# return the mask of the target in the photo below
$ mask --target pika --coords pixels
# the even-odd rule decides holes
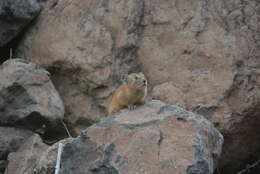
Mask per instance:
[[[128,75],[126,79],[126,83],[122,84],[115,92],[110,103],[108,107],[108,115],[111,115],[126,107],[127,107],[132,110],[133,109],[135,109],[135,104],[144,104],[145,102],[145,98],[147,95],[147,80],[143,73],[139,72],[141,73],[133,73]]]

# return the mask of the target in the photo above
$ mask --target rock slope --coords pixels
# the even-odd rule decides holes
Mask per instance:
[[[220,156],[223,142],[223,137],[208,120],[203,117],[184,110],[178,107],[165,104],[159,101],[152,101],[140,107],[133,111],[124,110],[112,117],[103,118],[101,121],[91,126],[83,132],[78,138],[63,140],[64,148],[61,160],[61,169],[60,173],[65,174],[77,173],[78,174],[131,174],[135,173],[150,174],[212,174],[216,166],[217,160]],[[35,166],[32,171],[38,174],[52,174],[56,163],[57,147],[58,144],[54,144],[38,157],[41,160],[35,160],[28,166]],[[22,152],[18,151],[15,156],[21,156]],[[33,174],[31,171],[25,174]],[[14,163],[10,160],[10,164]]]

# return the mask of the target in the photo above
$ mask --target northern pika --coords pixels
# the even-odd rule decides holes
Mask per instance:
[[[123,108],[128,107],[129,109],[133,109],[135,108],[135,104],[142,104],[145,102],[145,98],[147,95],[147,80],[143,73],[139,72],[141,73],[133,73],[128,75],[126,81],[126,83],[121,85],[115,92],[109,105],[108,110],[108,115],[111,115],[117,112]]]

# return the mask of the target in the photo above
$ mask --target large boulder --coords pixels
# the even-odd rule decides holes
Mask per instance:
[[[56,133],[64,131],[64,127],[60,128],[57,126],[61,124],[60,120],[64,118],[64,108],[63,103],[60,97],[52,83],[49,76],[49,73],[38,65],[31,63],[22,59],[12,59],[3,63],[0,67],[0,125],[5,126],[12,126],[21,127],[32,130],[37,132],[51,136],[59,136],[53,132],[55,129]]]
[[[38,135],[35,135],[30,138],[20,147],[18,151],[13,153],[9,154],[8,159],[8,165],[5,171],[5,174],[34,174],[34,169],[42,154],[42,153],[46,151],[48,147],[48,145],[44,144],[41,139]]]
[[[84,131],[79,137],[63,141],[64,147],[61,160],[61,169],[60,173],[65,174],[77,173],[78,174],[92,174],[96,173],[105,174],[132,174],[136,173],[163,174],[170,174],[174,173],[183,174],[212,174],[216,165],[217,160],[220,155],[223,141],[223,137],[214,127],[210,122],[203,117],[174,106],[167,105],[158,101],[152,101],[145,105],[139,107],[133,111],[124,110],[115,116],[102,119],[99,123],[93,125]],[[52,147],[50,147],[47,153],[43,154],[41,158],[50,160],[42,160],[34,170],[40,174],[51,174],[54,170],[57,148],[57,143]]]
[[[41,10],[42,7],[41,2],[43,1],[37,0],[1,0],[0,3],[0,47],[2,47],[8,42],[16,36],[17,36],[20,31],[33,19],[38,15]]]
[[[0,127],[0,161],[2,160],[6,160],[9,153],[17,151],[18,149],[29,137],[33,135],[32,131],[15,128],[7,127]],[[0,163],[3,164],[3,163],[4,162]]]
[[[143,14],[143,0],[124,0],[120,1],[96,0],[79,0],[75,1],[65,0],[61,1],[55,0],[50,0],[46,2],[46,6],[37,19],[35,26],[31,27],[25,36],[22,40],[17,52],[19,57],[25,57],[30,60],[45,67],[54,75],[52,78],[57,89],[61,94],[67,110],[66,115],[67,120],[73,127],[77,126],[79,130],[85,128],[105,115],[105,108],[107,103],[107,99],[118,84],[121,75],[138,69],[138,65],[135,62],[137,43],[140,35],[140,24]]]
[[[154,99],[159,99],[173,105],[179,105],[190,111],[196,112],[207,117],[223,134],[225,138],[224,152],[220,162],[220,166],[221,174],[226,174],[235,173],[250,161],[259,158],[260,146],[260,136],[259,132],[260,116],[260,46],[260,36],[259,17],[260,5],[259,1],[243,0],[206,0],[186,1],[172,0],[174,1],[149,0],[145,0],[145,14],[143,22],[145,26],[138,51],[138,58],[142,64],[145,72],[154,88],[153,93]]]

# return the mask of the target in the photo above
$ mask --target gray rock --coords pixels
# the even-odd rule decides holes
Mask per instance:
[[[6,160],[9,153],[11,152],[15,152],[29,137],[33,135],[32,131],[15,128],[7,127],[0,127],[0,160]]]
[[[11,153],[8,157],[8,165],[5,174],[34,174],[34,170],[35,166],[39,160],[42,154],[48,147],[47,145],[43,143],[41,139],[38,135],[35,135],[30,138],[21,146],[17,152]]]
[[[30,21],[38,15],[41,10],[42,6],[41,5],[41,0],[1,0],[0,3],[0,47],[1,47],[15,37]]]
[[[4,125],[6,126],[10,125],[14,126],[18,126],[35,131],[42,134],[51,134],[48,136],[57,136],[52,134],[54,130],[60,131],[60,129],[57,125],[61,125],[60,121],[64,116],[64,108],[63,103],[60,97],[52,83],[49,77],[50,74],[45,70],[37,65],[29,62],[22,59],[14,59],[4,62],[0,67],[0,82],[1,80],[0,89],[0,125]],[[65,128],[61,128],[63,130]]]
[[[0,160],[0,174],[3,174],[7,165],[7,161],[3,160]]]
[[[124,110],[115,116],[102,119],[99,123],[92,125],[77,138],[64,141],[65,146],[62,154],[61,169],[61,174],[69,174],[73,173],[82,174],[143,174],[145,173],[154,174],[170,174],[174,173],[183,174],[213,174],[214,169],[218,158],[221,152],[223,141],[223,137],[214,127],[210,122],[203,117],[174,106],[170,106],[158,101],[152,101],[145,105],[139,107],[133,111]],[[52,164],[40,162],[34,170],[40,174],[51,174],[55,165],[54,155],[57,151],[57,143],[46,153],[41,156],[47,161],[52,161]],[[52,170],[49,169],[52,165]]]

